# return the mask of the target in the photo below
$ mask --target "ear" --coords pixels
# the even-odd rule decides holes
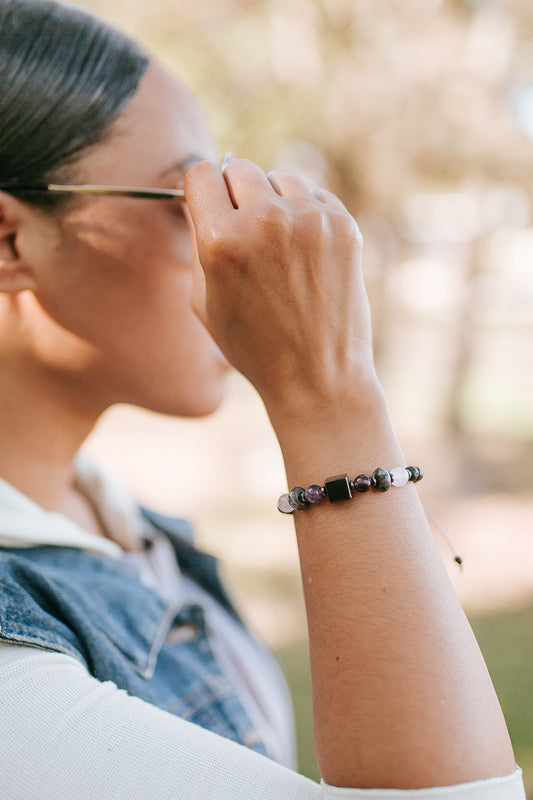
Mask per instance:
[[[0,293],[13,294],[26,290],[34,290],[36,286],[32,270],[24,261],[17,244],[21,226],[28,223],[28,214],[24,204],[5,192],[0,192]]]

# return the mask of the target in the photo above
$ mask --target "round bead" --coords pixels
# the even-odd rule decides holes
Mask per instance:
[[[375,487],[377,491],[381,492],[385,492],[389,490],[391,486],[391,477],[389,473],[386,469],[382,468],[377,468],[374,472],[372,476],[372,480]]]
[[[364,474],[359,474],[353,481],[354,490],[360,493],[364,493],[368,491],[372,486],[372,480],[369,476]]]
[[[286,514],[292,514],[294,511],[289,502],[289,495],[286,493],[280,496],[278,500],[278,509],[281,513]]]
[[[321,502],[323,496],[322,486],[316,485],[310,485],[305,491],[305,498],[308,503],[315,504]]]
[[[419,481],[423,476],[422,470],[416,466],[408,466],[407,469],[411,476],[410,480],[415,483]]]
[[[390,472],[391,479],[392,483],[395,487],[401,487],[405,486],[408,482],[410,477],[409,473],[406,468],[400,467],[394,467]]]
[[[289,503],[294,510],[299,510],[303,509],[307,506],[307,502],[305,498],[305,490],[301,487],[295,487],[290,490],[288,497],[289,497]]]

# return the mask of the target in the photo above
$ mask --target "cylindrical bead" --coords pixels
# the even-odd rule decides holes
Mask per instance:
[[[305,490],[301,487],[295,487],[291,489],[288,496],[289,498],[288,502],[294,510],[301,510],[307,507],[308,504],[305,498]]]

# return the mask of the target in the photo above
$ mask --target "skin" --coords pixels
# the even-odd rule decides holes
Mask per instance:
[[[174,186],[181,181],[172,164],[206,155],[208,160],[191,166],[185,177],[189,229],[175,207],[135,200],[86,198],[58,215],[43,215],[5,195],[0,195],[0,287],[4,293],[0,306],[0,396],[2,400],[0,474],[46,508],[62,511],[78,521],[86,514],[72,498],[72,456],[104,408],[120,400],[175,414],[203,415],[217,406],[227,368],[213,349],[211,335],[231,363],[246,375],[261,394],[282,448],[289,485],[306,485],[349,470],[365,471],[405,464],[373,366],[369,310],[361,274],[361,238],[356,224],[339,201],[327,192],[312,194],[296,177],[279,171],[269,176],[249,161],[237,160],[222,174],[214,165],[213,145],[193,100],[158,67],[153,65],[121,119],[113,138],[95,148],[78,166],[78,182]],[[413,485],[381,495],[372,493],[332,509],[327,503],[295,514],[308,619],[312,669],[316,757],[325,781],[338,786],[420,788],[512,773],[514,760],[501,710],[474,638],[446,576]]]
[[[369,788],[418,788],[467,782],[512,773],[515,763],[503,716],[477,643],[447,577],[413,483],[378,496],[374,491],[333,508],[327,502],[294,514],[307,612],[312,674],[315,753],[322,778],[333,786]],[[237,160],[222,175],[210,164],[195,164],[186,175],[186,194],[197,237],[196,265],[204,273],[206,290],[196,294],[197,311],[230,360],[248,377],[261,394],[283,452],[289,486],[307,486],[328,476],[407,464],[392,427],[372,359],[370,315],[361,273],[362,241],[356,224],[336,197],[325,191],[312,195],[297,177],[278,171],[267,178],[254,164]]]
[[[104,409],[116,402],[134,403],[163,413],[197,416],[209,413],[219,406],[228,366],[191,308],[192,276],[190,234],[181,201],[160,201],[112,197],[79,197],[61,212],[47,215],[0,192],[0,435],[3,445],[0,457],[0,475],[47,509],[72,513],[72,505],[80,506],[80,498],[71,491],[72,458]],[[186,167],[201,158],[216,159],[214,144],[199,108],[188,92],[156,65],[152,65],[142,80],[139,90],[116,123],[112,138],[92,149],[77,165],[73,182],[165,187],[182,186]]]

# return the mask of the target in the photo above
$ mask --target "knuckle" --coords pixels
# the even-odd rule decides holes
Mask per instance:
[[[233,261],[235,256],[236,244],[232,235],[220,229],[212,228],[203,235],[201,243],[199,243],[199,253],[203,265],[209,267],[215,266],[217,263],[224,262]]]
[[[346,210],[338,207],[330,207],[330,212],[333,227],[337,230],[339,234],[349,237],[359,244],[362,244],[363,238],[357,222],[354,217],[349,214]]]
[[[302,206],[302,216],[306,222],[313,225],[322,227],[328,223],[329,216],[326,210],[314,203],[310,203],[305,206]]]
[[[277,203],[265,203],[257,208],[255,216],[255,224],[260,227],[267,226],[284,227],[288,226],[290,221],[287,210]]]
[[[362,245],[363,241],[363,236],[361,231],[357,222],[353,217],[349,216],[348,219],[350,224],[350,228],[352,235],[354,239],[358,244]]]

